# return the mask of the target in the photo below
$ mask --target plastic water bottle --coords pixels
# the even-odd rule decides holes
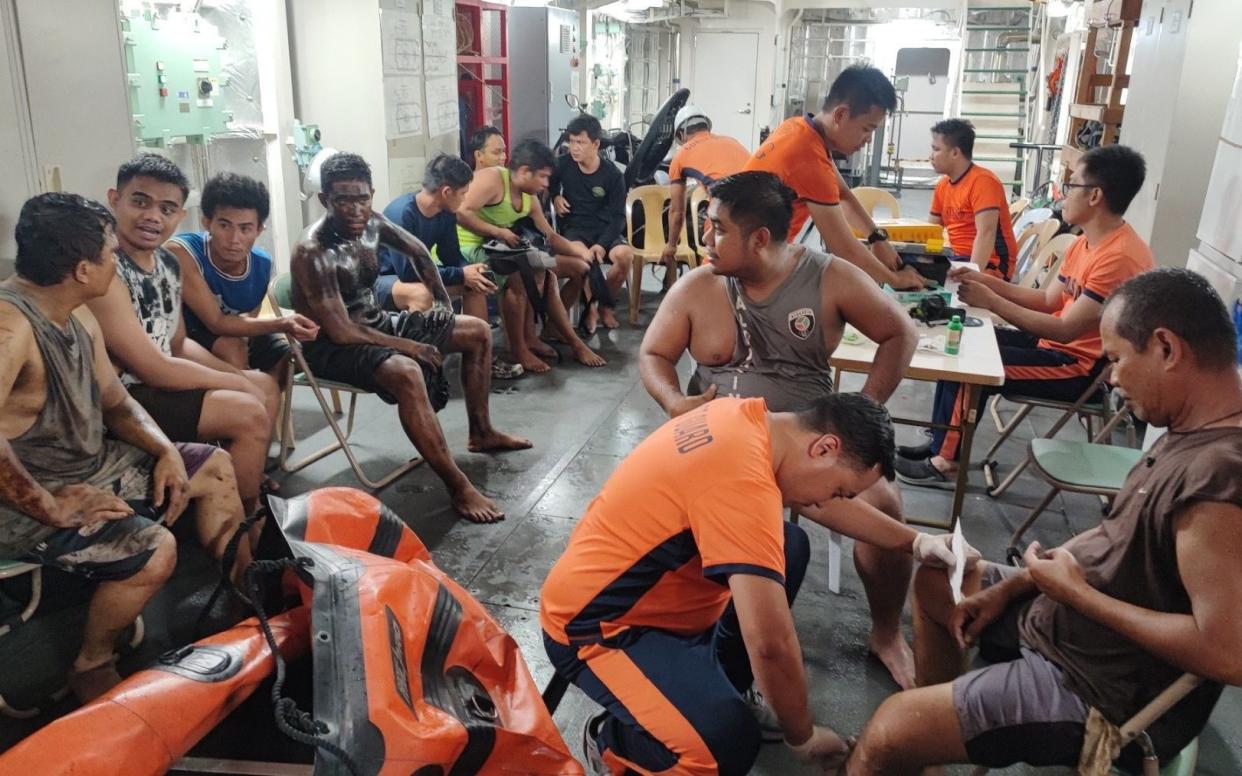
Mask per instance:
[[[946,354],[951,355],[958,355],[960,351],[960,344],[963,330],[963,326],[960,315],[953,315],[948,325],[947,337],[945,349]]]

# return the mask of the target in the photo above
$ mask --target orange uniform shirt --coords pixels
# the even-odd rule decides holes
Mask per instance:
[[[975,219],[977,214],[993,210],[998,210],[998,222],[995,244],[986,268],[989,273],[1008,280],[1012,278],[1017,250],[1016,241],[1008,212],[1008,202],[1004,187],[999,178],[989,169],[974,164],[956,181],[950,181],[946,175],[936,184],[931,205],[931,215],[939,217],[948,231],[950,245],[956,255],[970,257],[977,234]]]
[[[684,183],[690,178],[704,185],[709,185],[717,180],[742,170],[750,156],[745,147],[735,139],[706,132],[699,132],[691,137],[676,153],[670,165],[669,175],[672,183]]]
[[[721,398],[669,421],[647,438],[619,465],[590,506],[542,587],[540,622],[545,633],[563,645],[595,643],[633,627],[650,627],[688,635],[704,632],[717,622],[731,599],[727,579],[733,573],[756,574],[784,583],[783,502],[773,471],[764,400]]]
[[[1053,314],[1059,318],[1082,294],[1103,304],[1116,288],[1131,278],[1154,267],[1154,259],[1149,247],[1137,234],[1127,222],[1095,246],[1088,246],[1086,236],[1081,236],[1069,247],[1057,277],[1064,285],[1061,308]],[[1098,325],[1069,343],[1058,343],[1042,339],[1038,347],[1054,349],[1073,355],[1084,369],[1089,370],[1102,355],[1102,343]]]
[[[809,114],[803,117],[794,117],[786,120],[775,130],[746,163],[745,170],[757,170],[773,172],[798,194],[787,239],[792,242],[796,239],[810,216],[806,203],[835,206],[840,204],[839,184],[836,169],[823,138],[813,122],[813,116]]]

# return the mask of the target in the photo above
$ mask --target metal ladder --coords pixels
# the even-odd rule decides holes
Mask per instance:
[[[975,162],[994,171],[1015,194],[1021,192],[1024,170],[1024,152],[1009,147],[1009,143],[1025,141],[1028,136],[1033,95],[1031,63],[1035,61],[1037,47],[1034,30],[1035,15],[1028,1],[1020,5],[971,5],[963,16],[962,40],[963,44],[958,82],[957,115],[972,122],[976,127]]]

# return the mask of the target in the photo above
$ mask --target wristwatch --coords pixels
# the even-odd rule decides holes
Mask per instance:
[[[881,241],[885,241],[889,240],[889,234],[885,229],[876,227],[866,238],[867,245],[871,245]]]

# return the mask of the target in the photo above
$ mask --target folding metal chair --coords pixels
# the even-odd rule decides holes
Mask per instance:
[[[1093,432],[1091,418],[1100,417],[1106,425],[1112,417],[1111,405],[1107,381],[1110,371],[1102,358],[1093,369],[1095,377],[1074,403],[1034,397],[1018,396],[1006,396],[1006,400],[1019,405],[1019,409],[1008,422],[1000,427],[1000,435],[984,455],[981,462],[987,484],[989,496],[997,497],[1010,487],[1030,462],[1029,454],[998,486],[995,480],[997,462],[994,456],[1025,418],[1037,407],[1064,410],[1062,414],[1042,438],[1052,439],[1073,417],[1086,418],[1089,437]],[[991,406],[992,416],[1000,422],[995,400]]]
[[[346,383],[317,379],[308,367],[300,344],[293,336],[286,334],[294,362],[288,371],[283,391],[280,430],[280,465],[282,470],[289,473],[298,471],[339,450],[344,452],[354,476],[370,490],[380,490],[423,463],[422,457],[416,457],[399,466],[377,480],[370,479],[363,470],[349,441],[355,422],[358,395],[372,393]],[[336,442],[330,444],[294,463],[289,463],[289,456],[296,445],[292,417],[292,396],[294,386],[308,387],[313,391],[324,417],[336,438]],[[279,316],[292,309],[291,276],[286,272],[274,278],[269,287],[268,296],[275,315]],[[350,397],[345,430],[341,429],[335,416],[340,413],[339,402],[334,410],[325,395],[325,391],[348,393]]]
[[[1119,410],[1090,442],[1069,441],[1051,438],[1037,438],[1030,441],[1028,448],[1028,461],[1033,464],[1036,473],[1052,486],[1045,496],[1011,537],[1007,552],[1010,558],[1020,554],[1018,544],[1025,532],[1061,491],[1091,494],[1111,498],[1117,495],[1130,471],[1140,460],[1143,451],[1133,448],[1115,446],[1107,443],[1115,427],[1130,414],[1124,408]]]

